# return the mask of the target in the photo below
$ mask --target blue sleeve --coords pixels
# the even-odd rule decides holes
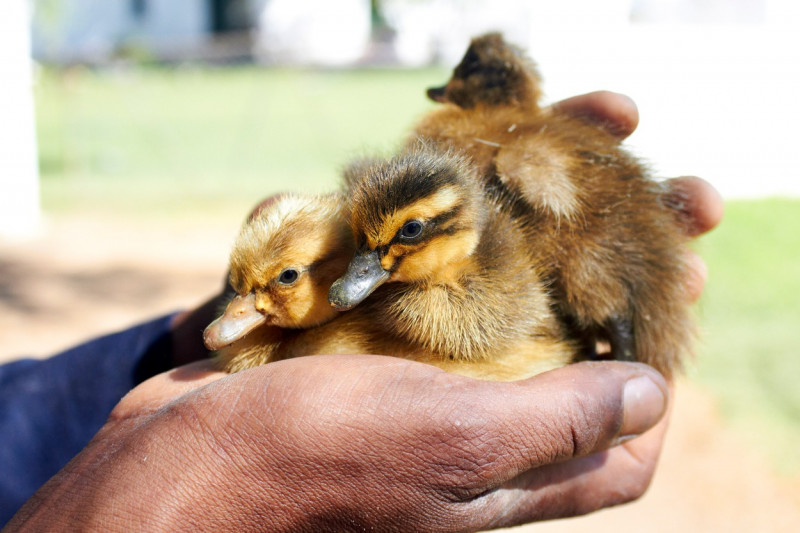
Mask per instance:
[[[169,328],[170,315],[86,343],[44,360],[23,359],[0,366],[0,527],[5,524],[28,498],[85,446],[104,423],[111,410],[128,391],[147,378],[171,368],[172,362]]]

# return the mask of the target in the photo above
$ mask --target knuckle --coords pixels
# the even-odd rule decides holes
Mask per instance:
[[[622,425],[623,419],[620,400],[612,404],[609,400],[598,401],[598,395],[589,389],[574,392],[561,410],[562,416],[555,420],[541,420],[539,425],[547,430],[541,445],[547,449],[542,458],[542,462],[552,462],[560,459],[584,456],[596,451],[617,434]]]
[[[618,504],[626,503],[637,500],[645,494],[649,487],[652,481],[655,467],[655,463],[648,463],[638,462],[623,479],[625,480],[624,484],[620,487]]]
[[[505,447],[501,437],[488,429],[494,426],[477,410],[462,407],[458,407],[453,410],[451,417],[421,439],[424,444],[419,450],[431,472],[430,485],[443,501],[453,503],[468,501],[483,494],[497,483],[494,465],[502,459]]]

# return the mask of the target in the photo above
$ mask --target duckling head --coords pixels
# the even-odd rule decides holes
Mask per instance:
[[[540,86],[541,79],[534,65],[519,48],[505,42],[500,33],[490,33],[473,39],[460,63],[456,66],[448,83],[442,87],[428,89],[427,94],[432,100],[443,103],[452,103],[467,110],[481,104],[489,106],[508,105],[536,106],[541,95]]]
[[[243,226],[235,242],[230,259],[230,283],[236,293],[222,315],[209,325],[204,332],[204,340],[207,348],[214,350],[220,349],[243,337],[256,328],[269,325],[287,328],[306,328],[326,322],[338,314],[328,306],[327,295],[333,281],[345,271],[354,249],[351,235],[342,212],[342,199],[337,195],[317,196],[283,195],[254,214]]]
[[[329,295],[330,304],[339,311],[354,307],[385,282],[416,282],[421,281],[446,282],[457,277],[469,260],[479,240],[485,216],[478,176],[464,157],[424,146],[420,146],[385,161],[359,162],[349,169],[345,177],[349,190],[349,221],[356,245],[356,252],[344,275],[332,284]]]

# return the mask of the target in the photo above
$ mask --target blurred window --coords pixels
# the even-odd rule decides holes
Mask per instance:
[[[249,29],[253,27],[254,23],[251,16],[247,0],[211,0],[210,5],[211,13],[212,31],[216,33],[235,32]]]
[[[144,19],[147,9],[147,0],[131,0],[131,11],[134,16],[138,19]]]

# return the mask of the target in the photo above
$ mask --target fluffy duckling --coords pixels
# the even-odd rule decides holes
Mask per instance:
[[[343,199],[338,195],[310,196],[286,194],[265,205],[244,224],[234,244],[230,260],[230,284],[236,293],[221,316],[209,325],[204,332],[204,342],[209,350],[215,350],[224,370],[235,371],[265,363],[272,357],[272,349],[268,341],[260,347],[251,341],[249,350],[242,350],[241,340],[247,337],[276,341],[288,335],[290,330],[316,326],[331,320],[339,314],[327,303],[327,295],[331,285],[345,270],[354,250],[351,233],[342,212]]]
[[[426,361],[452,371],[488,379],[520,379],[573,361],[576,349],[564,339],[562,328],[551,310],[548,296],[532,256],[526,227],[499,206],[496,200],[486,195],[473,165],[465,158],[421,144],[386,161],[361,161],[346,173],[349,220],[358,247],[345,275],[334,283],[330,291],[330,303],[339,310],[350,310],[366,299],[365,303],[346,314],[365,312],[385,336],[412,348],[417,359],[426,354]]]
[[[426,139],[447,148],[465,152],[482,175],[486,191],[516,218],[527,225],[532,238],[526,243],[556,299],[558,314],[590,351],[599,339],[609,341],[613,359],[645,361],[668,375],[680,365],[681,355],[688,353],[693,333],[682,282],[687,269],[683,252],[686,239],[676,215],[663,203],[663,186],[652,180],[643,165],[618,145],[619,141],[602,128],[559,111],[540,108],[540,75],[520,50],[505,43],[500,34],[490,34],[474,39],[446,86],[427,91],[430,98],[446,104],[425,116],[416,128],[410,142]]]
[[[510,380],[528,376],[568,362],[574,350],[567,344],[548,337],[516,343],[505,341],[503,345],[515,348],[488,360],[485,351],[473,351],[470,361],[452,358],[439,346],[435,349],[413,337],[396,331],[394,318],[403,302],[396,299],[392,291],[381,291],[353,311],[340,313],[328,304],[328,292],[334,280],[345,271],[355,249],[351,231],[343,216],[344,199],[337,195],[314,197],[286,195],[265,207],[245,223],[234,245],[230,262],[230,283],[236,292],[223,314],[205,329],[204,338],[207,347],[214,351],[222,369],[229,372],[237,372],[274,361],[307,355],[375,353],[408,358],[435,365],[449,371],[486,379]],[[531,304],[545,315],[549,312],[541,289],[533,276],[526,290]],[[448,331],[459,320],[431,315],[427,320],[442,321],[437,327]],[[530,264],[520,262],[508,272],[531,277]],[[529,327],[535,335],[550,335],[548,328],[557,330],[558,324],[551,319],[547,327]],[[496,257],[514,243],[510,242],[486,248],[490,257]],[[487,293],[474,302],[465,301],[469,306],[493,301],[495,294]],[[519,317],[507,312],[506,320],[520,321]],[[408,159],[404,165],[416,168],[419,164]],[[451,164],[456,160],[443,159],[442,164]],[[476,307],[473,314],[483,310]],[[453,294],[463,298],[469,295]]]

